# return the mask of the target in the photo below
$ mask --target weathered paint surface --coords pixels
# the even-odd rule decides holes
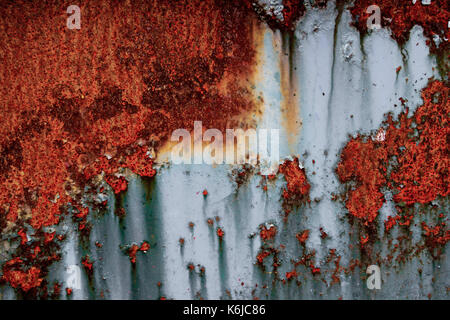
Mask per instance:
[[[9,37],[3,34],[1,52],[6,63],[2,67],[2,163],[2,274],[1,297],[8,299],[33,297],[81,299],[145,299],[254,298],[289,299],[427,298],[448,299],[450,262],[448,258],[448,79],[444,45],[438,51],[426,37],[443,30],[441,13],[449,10],[445,3],[425,9],[415,5],[422,15],[415,16],[408,3],[400,13],[417,17],[404,25],[402,16],[392,20],[392,36],[388,28],[361,34],[353,25],[364,3],[352,7],[344,2],[320,1],[314,7],[302,1],[282,1],[281,18],[262,11],[264,0],[255,5],[242,1],[189,1],[176,6],[170,1],[159,1],[157,5],[140,3],[130,16],[134,3],[82,5],[84,26],[74,37],[65,27],[64,4],[28,7],[26,3],[1,7]],[[153,149],[157,153],[173,128],[191,128],[194,120],[202,120],[206,128],[233,127],[237,119],[260,128],[280,128],[280,155],[285,159],[277,175],[260,176],[258,167],[244,166],[175,165],[154,162]],[[380,265],[383,283],[379,291],[366,288],[366,267],[372,264]],[[69,287],[68,265],[81,267],[81,289]],[[52,31],[38,36],[27,20],[38,18]],[[392,8],[380,0],[380,7],[392,16]],[[114,14],[128,17],[119,23]],[[247,121],[253,110],[256,123]]]

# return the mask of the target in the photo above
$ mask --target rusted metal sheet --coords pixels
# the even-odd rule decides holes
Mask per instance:
[[[448,29],[441,28],[449,5],[439,1],[428,6],[420,3],[397,4],[407,21],[395,15],[385,1],[374,1],[381,8],[383,28],[367,31],[366,1],[354,5],[344,1],[279,1],[161,1],[112,3],[104,1],[81,3],[82,21],[80,30],[65,30],[65,5],[46,4],[31,10],[25,2],[1,6],[3,27],[1,54],[6,63],[2,67],[2,176],[6,182],[2,188],[1,298],[110,299],[427,299],[448,299],[449,277],[448,239],[448,96]],[[194,121],[202,121],[204,134],[206,129],[247,128],[279,130],[279,166],[273,174],[266,174],[262,164],[173,164],[170,134],[177,129],[194,130]],[[28,21],[52,17],[42,24],[51,29],[39,37]],[[374,268],[380,271],[380,284],[367,279]],[[434,14],[434,25],[421,18]],[[119,23],[115,18],[118,14],[128,18]],[[35,65],[37,59],[45,72]],[[27,48],[20,55],[18,47]]]

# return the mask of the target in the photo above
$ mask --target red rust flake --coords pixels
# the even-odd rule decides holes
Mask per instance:
[[[311,273],[314,275],[322,274],[321,273],[321,268],[317,267],[315,267],[312,263],[310,266]]]
[[[298,277],[298,274],[294,268],[292,271],[288,272],[286,272],[286,279],[289,280],[294,279]]]
[[[283,201],[282,206],[286,216],[291,212],[294,207],[297,207],[306,202],[309,202],[309,197],[310,185],[307,179],[306,174],[304,168],[300,168],[299,159],[295,158],[292,160],[287,160],[279,166],[279,173],[283,174],[287,184],[286,188],[283,189],[282,198]]]
[[[425,88],[422,93],[423,104],[411,118],[406,119],[406,114],[400,118],[399,128],[394,127],[395,123],[392,121],[386,136],[386,148],[390,154],[398,157],[399,167],[390,175],[394,188],[399,192],[394,196],[395,201],[409,204],[418,203],[427,204],[439,196],[446,197],[450,191],[450,181],[448,170],[450,166],[448,137],[450,133],[448,113],[450,112],[449,87],[440,81],[434,81]],[[416,129],[419,133],[419,137],[410,138]],[[405,147],[404,151],[399,150],[400,146]],[[416,128],[411,128],[414,121]]]
[[[365,236],[361,236],[360,240],[361,248],[365,246],[364,245],[369,241],[369,236],[367,235]]]
[[[93,272],[93,264],[90,260],[90,259],[89,255],[87,255],[83,257],[81,262],[85,269],[88,274],[92,274]]]
[[[302,232],[297,234],[296,237],[300,244],[304,245],[309,236],[309,230],[305,230]]]
[[[272,240],[274,239],[277,233],[277,228],[274,226],[270,226],[270,228],[268,228],[264,225],[260,227],[260,236],[263,241],[267,241]]]
[[[143,241],[141,245],[133,244],[126,249],[126,252],[129,257],[130,261],[133,265],[136,263],[137,255],[138,252],[140,251],[144,253],[146,253],[149,249],[150,251],[150,245],[147,241]]]
[[[255,1],[253,1],[253,6],[256,13],[257,13],[261,20],[265,21],[272,29],[278,29],[282,31],[292,31],[295,29],[295,25],[298,19],[303,15],[305,11],[304,0],[283,0],[282,2],[283,8],[281,12],[284,19],[279,19],[271,12],[267,12]]]
[[[387,153],[381,144],[370,139],[363,139],[363,137],[358,137],[351,140],[345,147],[341,154],[341,160],[337,168],[337,172],[341,182],[345,182],[352,181],[357,182],[355,188],[349,191],[346,206],[350,213],[355,216],[368,222],[372,222],[376,217],[384,201],[383,195],[379,190],[386,181],[385,177],[384,166],[387,160]]]
[[[18,232],[18,234],[21,238],[21,243],[22,245],[28,242],[28,238],[25,231],[22,229],[21,228]]]
[[[133,244],[128,250],[128,255],[132,264],[135,264],[136,262],[136,255],[139,249],[139,246],[135,244]]]
[[[256,258],[258,263],[261,264],[263,263],[264,259],[270,255],[271,253],[270,251],[262,249],[261,252],[259,252]]]
[[[149,250],[150,248],[150,244],[148,242],[144,241],[141,246],[139,250],[145,252]]]
[[[279,170],[284,176],[287,183],[287,188],[283,190],[283,196],[285,199],[298,197],[301,198],[307,197],[309,193],[310,187],[306,177],[305,170],[299,166],[299,162],[298,158],[294,158],[294,160],[287,160],[282,164],[280,166]]]
[[[23,261],[19,258],[14,258],[4,264],[2,269],[3,273],[2,279],[10,284],[14,288],[19,288],[26,292],[32,289],[40,286],[43,280],[40,276],[42,271],[38,268],[33,266],[27,270],[23,270]]]
[[[386,232],[387,232],[394,227],[397,223],[397,221],[402,217],[398,216],[393,216],[395,217],[389,216],[387,220],[385,221],[384,222]]]

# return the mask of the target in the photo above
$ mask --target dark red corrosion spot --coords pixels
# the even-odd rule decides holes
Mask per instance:
[[[309,230],[304,230],[303,232],[296,234],[296,237],[300,244],[304,246],[309,236]]]
[[[147,241],[143,241],[141,245],[135,244],[135,243],[130,246],[126,249],[126,252],[129,258],[131,263],[134,265],[136,264],[137,256],[138,252],[140,251],[144,253],[148,253],[146,252],[151,248],[149,243]]]
[[[89,255],[87,255],[82,258],[81,262],[87,274],[92,275],[93,271],[93,262],[91,262]]]
[[[366,138],[360,137],[353,139],[346,145],[341,154],[341,160],[337,168],[337,173],[342,183],[354,181],[356,186],[348,192],[347,197],[346,206],[351,214],[367,222],[372,222],[376,217],[380,208],[385,201],[383,195],[380,191],[381,186],[385,184],[386,180],[385,175],[385,166],[387,162],[387,153],[382,144]]]
[[[292,271],[288,272],[286,272],[286,279],[289,280],[294,279],[298,277],[298,274],[294,268]]]
[[[222,228],[218,227],[216,231],[217,235],[219,238],[220,239],[222,239],[225,234],[225,233]]]
[[[321,268],[317,267],[315,267],[312,263],[310,266],[311,273],[314,275],[322,274],[321,273]]]
[[[24,271],[23,262],[20,258],[14,258],[4,264],[2,269],[3,273],[2,280],[7,282],[14,288],[19,288],[26,292],[32,289],[40,286],[43,280],[41,276],[41,270],[38,268],[33,266],[25,270]]]
[[[320,234],[320,236],[322,240],[326,240],[324,239],[328,238],[328,234],[326,233],[322,227],[319,228]]]
[[[274,240],[275,237],[277,233],[277,229],[274,225],[270,225],[268,229],[266,225],[262,225],[261,227],[260,225],[260,236],[263,241],[269,241]]]
[[[195,267],[193,263],[189,263],[187,266],[188,270],[190,271],[194,271],[195,269]]]
[[[142,246],[138,249],[141,251],[146,252],[149,250],[150,250],[150,244],[148,242],[144,241],[141,245]]]
[[[262,264],[263,263],[265,258],[269,256],[271,253],[270,251],[262,249],[258,254],[256,258],[258,264]]]

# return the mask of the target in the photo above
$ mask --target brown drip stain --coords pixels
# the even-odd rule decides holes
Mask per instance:
[[[282,32],[281,36],[280,69],[280,84],[282,96],[281,106],[282,116],[282,123],[287,133],[287,140],[290,152],[295,154],[295,147],[298,141],[299,132],[302,124],[299,113],[299,97],[298,78],[296,74],[295,49],[295,37],[293,32]]]

